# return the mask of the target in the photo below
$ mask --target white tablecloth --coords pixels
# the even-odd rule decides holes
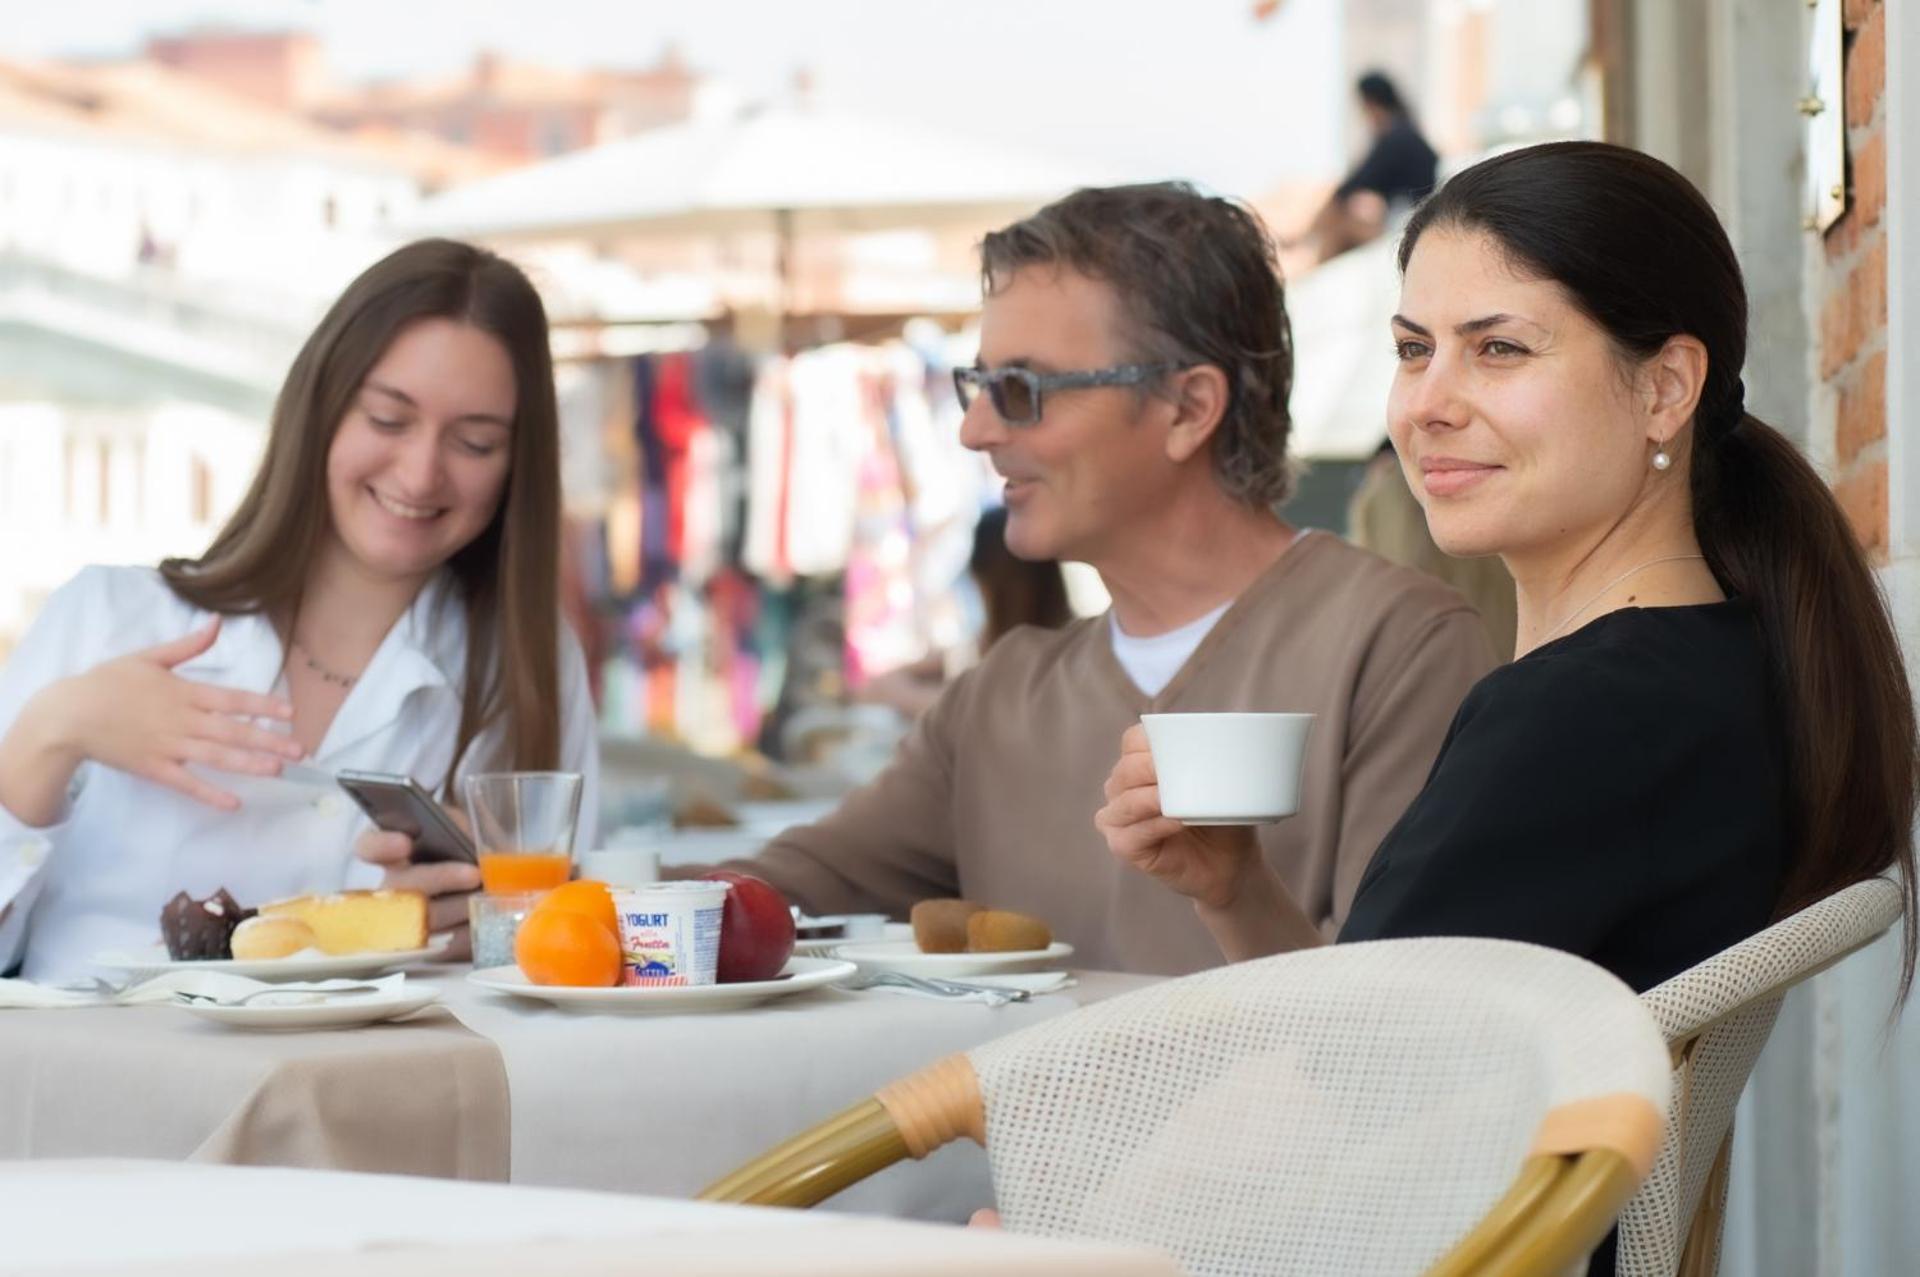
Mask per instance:
[[[747,1010],[665,1017],[581,1014],[451,981],[445,1002],[464,1025],[496,1044],[504,1059],[510,1096],[511,1182],[687,1197],[788,1137],[870,1095],[878,1087],[939,1058],[1151,981],[1147,978],[1095,973],[1064,992],[1002,1007],[832,990],[803,994]],[[992,1200],[985,1154],[969,1142],[945,1148],[924,1162],[898,1165],[832,1199],[831,1208],[909,1218],[958,1221]]]
[[[156,1163],[55,1161],[0,1164],[0,1268],[10,1274],[97,1272],[310,1275],[350,1272],[368,1277],[547,1277],[551,1274],[764,1274],[768,1277],[957,1277],[991,1271],[999,1277],[1046,1274],[1068,1277],[1176,1277],[1174,1264],[1149,1252],[1096,1243],[1067,1243],[974,1229],[940,1228],[795,1211],[733,1207],[414,1178],[317,1171]]]

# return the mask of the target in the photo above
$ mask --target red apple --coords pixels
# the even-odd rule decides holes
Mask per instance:
[[[706,879],[731,883],[725,899],[718,963],[717,982],[726,983],[770,980],[781,972],[794,948],[795,928],[789,904],[779,891],[758,877],[730,871],[719,871],[705,875]]]

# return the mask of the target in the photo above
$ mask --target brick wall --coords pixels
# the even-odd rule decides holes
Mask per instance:
[[[1886,122],[1884,104],[1886,0],[1845,0],[1845,103],[1851,194],[1847,211],[1825,236],[1820,319],[1818,377],[1833,393],[1834,489],[1863,543],[1877,561],[1884,561],[1888,544],[1886,364],[1887,348]]]

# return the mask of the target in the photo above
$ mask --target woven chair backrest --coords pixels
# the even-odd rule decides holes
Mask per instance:
[[[1639,1097],[1653,1130],[1667,1105],[1668,1059],[1651,1017],[1625,984],[1585,960],[1538,946],[1478,939],[1417,939],[1334,946],[1230,966],[1149,987],[997,1040],[968,1053],[981,1080],[996,1198],[1010,1229],[1135,1242],[1166,1249],[1191,1273],[1418,1273],[1446,1252],[1506,1190],[1527,1157],[1545,1116],[1602,1097]]]
[[[1648,991],[1642,998],[1674,1053],[1674,1079],[1666,1140],[1648,1178],[1621,1215],[1616,1277],[1670,1277],[1679,1271],[1687,1240],[1723,1142],[1729,1137],[1738,1099],[1771,1031],[1786,991],[1884,934],[1901,915],[1902,891],[1898,884],[1882,877],[1849,886]],[[1703,1259],[1704,1271],[1713,1271],[1713,1256]]]

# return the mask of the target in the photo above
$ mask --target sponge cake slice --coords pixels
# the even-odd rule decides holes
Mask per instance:
[[[326,895],[299,896],[261,906],[260,913],[265,916],[290,916],[304,921],[313,932],[318,947],[328,955],[417,950],[427,943],[427,898],[421,892],[400,890],[358,890]]]

